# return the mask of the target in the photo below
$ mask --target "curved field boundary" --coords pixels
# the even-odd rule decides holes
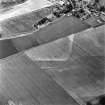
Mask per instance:
[[[21,51],[27,49],[40,45],[46,43],[53,41],[62,37],[68,36],[69,35],[80,32],[86,29],[90,28],[90,26],[82,22],[76,18],[71,16],[69,16],[71,17],[66,16],[62,17],[63,18],[57,20],[43,28],[39,29],[41,30],[31,32],[31,33],[24,34],[17,36],[13,37],[1,38],[0,41],[0,58],[6,57],[14,53],[15,52]],[[13,50],[14,49],[16,50]]]

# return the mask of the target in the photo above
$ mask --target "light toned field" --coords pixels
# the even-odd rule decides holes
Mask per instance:
[[[47,7],[52,5],[52,3],[51,3],[46,0],[28,0],[28,1],[22,4],[18,5],[11,9],[5,12],[2,12],[0,15],[0,22],[9,18],[10,18],[21,15],[32,12],[33,11],[34,11]]]
[[[105,79],[105,27],[104,25],[96,28],[92,28],[76,34],[70,36],[61,40],[58,40],[54,42],[43,45],[25,52],[25,53],[32,61],[37,62],[37,63],[39,66],[40,67],[50,75],[51,75],[54,80],[59,84],[72,96],[81,104],[87,100],[99,95],[104,94],[105,92],[105,83],[104,85]]]
[[[23,34],[24,33],[28,33],[33,31],[36,30],[34,26],[35,23],[44,17],[50,14],[51,12],[51,10],[47,8],[42,9],[37,11],[29,12],[31,13],[24,14],[20,16],[14,17],[7,20],[1,22],[1,29],[2,37],[14,36]]]

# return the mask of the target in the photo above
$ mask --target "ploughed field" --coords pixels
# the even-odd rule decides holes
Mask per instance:
[[[27,14],[24,14],[19,16],[13,17],[4,21],[1,22],[1,27],[2,31],[1,29],[1,35],[2,37],[6,37],[20,35],[24,33],[28,33],[36,30],[34,26],[35,22],[36,22],[46,16],[50,14],[51,10],[49,8],[45,8],[37,11],[33,11]]]

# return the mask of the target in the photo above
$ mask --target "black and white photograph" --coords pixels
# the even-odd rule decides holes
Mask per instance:
[[[0,105],[105,105],[105,0],[0,0]]]

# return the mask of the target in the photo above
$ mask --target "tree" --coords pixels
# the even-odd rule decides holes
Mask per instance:
[[[103,6],[101,6],[100,9],[100,11],[105,12],[105,7]]]

